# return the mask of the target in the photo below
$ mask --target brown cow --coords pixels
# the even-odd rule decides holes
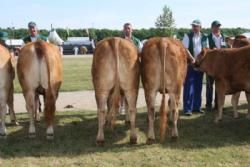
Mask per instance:
[[[11,56],[9,52],[6,48],[1,45],[0,46],[0,115],[1,117],[0,138],[5,138],[6,136],[5,116],[7,111],[7,105],[8,105],[10,113],[10,116],[11,122],[17,124],[14,110],[13,99],[13,92],[14,88],[13,84],[13,80],[15,76],[15,72],[11,62]]]
[[[103,40],[98,43],[94,52],[92,67],[92,75],[93,83],[95,91],[95,95],[98,111],[98,132],[96,140],[97,145],[104,145],[104,134],[103,130],[105,122],[110,124],[112,129],[115,122],[115,116],[119,108],[120,99],[121,93],[125,95],[126,101],[128,105],[129,119],[131,127],[130,142],[131,144],[135,144],[137,140],[136,130],[135,129],[136,107],[137,98],[138,94],[139,82],[139,61],[136,47],[129,41],[121,38],[108,38]],[[105,105],[108,104],[107,122],[105,120]]]
[[[194,64],[195,67],[208,74],[215,78],[215,83],[216,91],[218,99],[218,113],[215,118],[214,122],[217,123],[222,119],[222,114],[225,97],[226,94],[234,94],[240,91],[245,91],[247,96],[248,104],[250,101],[250,61],[250,45],[242,48],[227,49],[211,50],[207,49],[203,49],[201,53],[198,56]],[[248,118],[250,114],[250,107],[248,113]]]
[[[238,35],[238,37],[237,35],[233,41],[232,39],[232,47],[234,48],[238,48],[243,47],[249,45],[250,45],[250,41],[249,38],[248,40],[246,36],[242,35]],[[233,94],[231,101],[232,104],[234,109],[234,118],[238,118],[239,116],[239,115],[237,111],[238,101],[239,103],[240,92],[236,92],[238,93]],[[247,118],[250,119],[250,115],[248,115]],[[247,98],[247,93],[246,96]]]
[[[163,94],[160,110],[160,125],[161,141],[163,142],[165,137],[165,133],[167,126],[167,116],[165,106],[165,93],[169,93],[169,107],[172,123],[173,121],[173,127],[171,133],[172,139],[177,139],[178,135],[177,122],[179,114],[178,110],[182,87],[186,76],[187,69],[187,65],[188,53],[180,41],[174,39],[166,38],[150,38],[144,45],[141,55],[141,65],[142,81],[145,93],[145,97],[147,105],[148,111],[148,116],[149,124],[147,144],[152,144],[155,140],[154,125],[155,105],[155,101],[156,95],[158,91]]]
[[[44,95],[45,103],[45,117],[47,129],[46,131],[47,135],[47,139],[53,139],[53,123],[56,106],[55,106],[58,93],[60,86],[62,82],[62,64],[61,55],[57,46],[48,43],[43,41],[36,41],[38,42],[33,42],[26,45],[21,49],[17,64],[17,72],[19,81],[22,88],[24,97],[26,102],[26,107],[29,114],[30,121],[29,132],[29,137],[35,137],[34,115],[37,110],[37,105],[38,95],[40,94]]]

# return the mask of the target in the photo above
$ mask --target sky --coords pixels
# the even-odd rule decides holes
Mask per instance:
[[[166,0],[128,0],[124,1],[118,0],[1,0],[0,28],[12,27],[19,28],[26,28],[29,21],[35,21],[40,29],[49,29],[52,23],[54,28],[68,28],[72,29],[77,28],[97,28],[120,29],[125,22],[131,22],[135,29],[148,28],[155,27],[155,20],[162,12],[163,5],[169,6],[172,10],[175,22],[177,28],[189,28],[193,19],[200,19],[203,27],[210,27],[211,22],[214,20],[218,20],[222,23],[222,27],[233,28],[239,27],[246,28],[250,28],[250,20],[249,16],[250,2],[249,0],[243,0],[239,1],[235,0]]]

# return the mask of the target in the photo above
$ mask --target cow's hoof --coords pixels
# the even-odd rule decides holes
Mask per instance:
[[[130,123],[130,121],[125,121],[125,125],[128,126],[130,126],[131,121]]]
[[[221,119],[216,118],[214,121],[215,124],[219,124],[217,123],[221,122]]]
[[[47,140],[53,140],[54,138],[54,134],[47,134],[46,137]]]
[[[0,139],[6,139],[7,137],[7,135],[5,134],[0,134]]]
[[[29,133],[29,138],[32,139],[36,137],[36,134],[34,133]]]
[[[105,141],[103,140],[96,140],[96,145],[99,147],[103,147],[105,143]]]
[[[177,142],[178,140],[178,136],[172,136],[171,139],[172,142]]]
[[[130,144],[132,145],[137,144],[137,137],[131,137],[130,140]]]
[[[155,139],[148,138],[146,142],[146,144],[151,145],[155,143]]]
[[[17,121],[13,120],[11,120],[11,125],[15,126],[19,126],[19,123]]]

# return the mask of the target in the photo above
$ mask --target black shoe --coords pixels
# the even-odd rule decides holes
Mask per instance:
[[[193,112],[203,114],[204,112],[205,111],[199,110],[193,110]]]
[[[206,108],[206,112],[211,112],[213,110],[212,107],[213,106],[207,106]]]
[[[192,112],[190,111],[188,111],[183,113],[187,116],[191,116],[192,114]]]

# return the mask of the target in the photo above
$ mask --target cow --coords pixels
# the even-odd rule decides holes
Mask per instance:
[[[0,45],[0,111],[1,121],[0,134],[0,138],[6,138],[6,132],[5,117],[7,110],[7,106],[9,107],[10,117],[10,119],[12,123],[17,125],[18,124],[16,120],[15,111],[14,113],[13,94],[14,88],[13,81],[15,76],[15,72],[14,67],[13,67],[11,62],[12,60],[12,58],[9,51],[4,46]]]
[[[237,35],[232,41],[232,47],[234,48],[238,48],[243,47],[249,45],[250,45],[250,41],[249,38],[248,40],[246,36],[242,35]],[[231,101],[231,102],[233,106],[234,112],[234,118],[238,118],[239,116],[238,112],[237,111],[238,101],[239,103],[240,92],[236,92],[238,93],[233,94]],[[246,117],[248,118],[246,119],[250,119],[250,115]],[[247,93],[246,96],[247,98]]]
[[[34,139],[36,130],[35,131],[34,118],[35,112],[37,111],[38,105],[38,98],[39,94],[43,95],[45,100],[44,104],[45,106],[44,110],[46,125],[46,129],[47,139],[53,139],[54,135],[53,124],[56,107],[56,102],[58,95],[59,90],[62,82],[62,64],[61,55],[58,47],[52,44],[39,40],[40,41],[32,42],[27,44],[21,49],[20,54],[18,58],[17,65],[17,73],[18,77],[22,90],[26,103],[26,107],[29,114],[30,123],[29,126],[29,137]]]
[[[150,39],[145,43],[141,53],[141,76],[145,94],[145,99],[147,104],[148,114],[148,122],[149,126],[148,129],[147,144],[151,144],[155,142],[154,124],[155,106],[155,100],[157,92],[160,92],[162,95],[162,99],[160,109],[160,139],[162,143],[165,139],[165,135],[168,124],[167,121],[167,108],[165,107],[166,103],[165,94],[168,93],[169,97],[168,106],[169,104],[170,118],[173,123],[173,127],[171,133],[172,139],[176,140],[178,137],[177,121],[179,116],[179,103],[182,89],[186,75],[187,71],[187,67],[188,53],[181,42],[177,40],[170,38],[164,38],[156,37]]]
[[[96,139],[96,144],[101,147],[104,143],[104,133],[103,131],[105,123],[110,126],[111,129],[113,129],[115,122],[115,116],[118,111],[120,102],[121,94],[124,94],[126,100],[128,113],[126,120],[130,122],[131,129],[130,136],[130,144],[136,144],[137,140],[137,136],[135,127],[136,109],[136,105],[138,93],[139,85],[139,60],[138,56],[137,49],[131,42],[125,39],[115,37],[113,38],[107,38],[99,42],[98,43],[94,52],[91,73],[92,71],[92,79],[95,92],[95,96],[96,100],[98,116],[98,131]],[[106,103],[108,111],[109,112],[105,113],[105,107]]]
[[[194,67],[210,75],[215,78],[215,84],[218,103],[217,113],[214,120],[216,124],[222,120],[223,107],[225,98],[225,95],[230,94],[234,94],[241,91],[245,91],[246,93],[248,103],[250,103],[250,50],[250,46],[246,46],[241,48],[223,49],[213,50],[207,49],[203,49],[196,59],[194,65]],[[248,113],[247,117],[250,117],[250,108],[248,108]]]

